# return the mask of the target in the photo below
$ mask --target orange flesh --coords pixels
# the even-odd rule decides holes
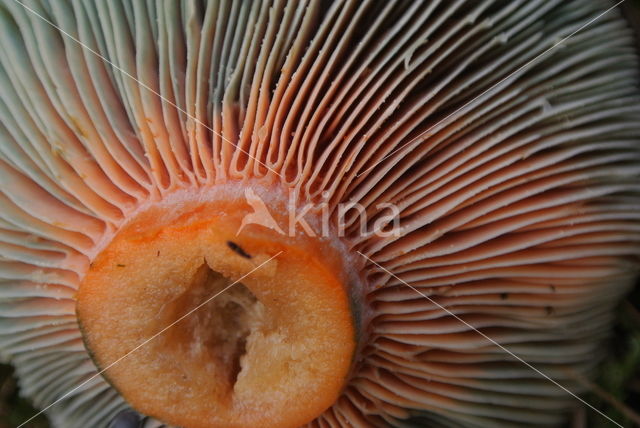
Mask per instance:
[[[312,420],[333,404],[345,384],[356,347],[354,322],[345,285],[346,279],[340,256],[316,240],[305,236],[288,237],[261,226],[249,225],[236,237],[243,215],[251,211],[242,201],[197,202],[150,208],[121,230],[94,261],[78,292],[77,311],[86,344],[99,367],[108,369],[104,374],[134,408],[170,424],[187,427],[296,427]],[[210,301],[153,339],[146,341],[213,296]]]

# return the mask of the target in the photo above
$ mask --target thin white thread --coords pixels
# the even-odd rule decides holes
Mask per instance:
[[[388,270],[359,251],[356,252],[364,258],[395,278],[402,283],[413,290],[420,295],[465,325],[473,330],[511,356],[522,363],[535,372],[584,404],[619,427],[624,428],[624,427],[596,408],[575,394],[565,387],[542,372],[520,357],[468,323],[435,301]]]
[[[570,38],[625,1],[621,0],[614,5],[583,25],[579,28],[483,92],[407,143],[391,152],[373,165],[355,176],[358,177],[376,166],[394,154],[416,141],[452,116],[525,68]],[[429,297],[395,275],[359,251],[357,251],[360,255],[386,272],[464,324],[549,381],[619,427],[624,428],[605,414],[527,362],[439,304]],[[195,308],[112,363],[81,384],[74,388],[18,426],[20,428],[68,396],[153,339],[203,306],[282,253],[281,251],[275,255]],[[44,21],[98,57],[160,98],[228,143],[233,144],[230,140],[219,134],[196,118],[193,117],[174,103],[140,81],[107,59],[18,0],[13,0],[28,11]],[[281,175],[242,149],[236,146],[241,151],[254,160],[279,176]]]
[[[28,419],[16,427],[20,428],[56,404],[63,400],[71,394],[97,377],[116,364],[157,337],[176,324],[192,314],[199,309],[232,287],[276,257],[280,255],[283,251],[279,251],[279,252],[253,269],[249,272],[200,304],[157,333],[152,336],[101,370],[79,385],[72,389]]]
[[[152,88],[141,82],[129,73],[98,53],[94,50],[35,11],[27,6],[19,0],[13,0],[28,11],[58,30],[60,32],[71,39],[90,52],[129,78],[133,80],[141,86],[156,95],[163,101],[169,104],[184,114],[189,118],[201,125],[219,137],[224,141],[235,146],[234,147],[243,153],[281,178],[282,175],[238,146],[233,144],[233,142],[218,133],[198,119],[194,117],[171,101],[164,97]]]
[[[356,177],[359,177],[363,174],[369,171],[396,153],[402,150],[418,140],[451,117],[459,112],[492,90],[524,69],[555,48],[563,43],[607,13],[615,8],[626,0],[620,0],[620,1],[589,21],[567,36],[507,76],[477,96],[454,111],[422,133],[385,156],[373,165],[357,174]]]

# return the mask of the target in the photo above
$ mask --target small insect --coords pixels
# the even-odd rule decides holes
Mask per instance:
[[[245,258],[250,259],[253,257],[245,251],[237,244],[231,241],[227,241],[227,244],[230,249],[241,256]]]

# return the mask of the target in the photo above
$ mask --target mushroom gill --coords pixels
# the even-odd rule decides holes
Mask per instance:
[[[169,424],[193,427],[561,426],[580,401],[506,352],[505,348],[576,395],[585,392],[575,375],[592,377],[603,354],[617,303],[634,285],[640,251],[640,97],[638,65],[630,30],[610,0],[288,1],[0,0],[0,356],[15,365],[23,392],[60,427],[104,426],[128,407]]]

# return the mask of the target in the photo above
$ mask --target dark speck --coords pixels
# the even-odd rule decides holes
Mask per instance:
[[[551,306],[547,306],[546,308],[545,306],[545,310],[547,315],[551,315],[553,312],[553,308]]]
[[[502,293],[501,292],[500,297],[502,300],[506,300],[508,297],[508,293]]]
[[[237,244],[231,241],[227,241],[227,244],[230,249],[239,255],[243,257],[248,259],[252,258],[252,256],[246,252]]]
[[[123,264],[117,264],[116,266],[121,268],[126,266]]]

